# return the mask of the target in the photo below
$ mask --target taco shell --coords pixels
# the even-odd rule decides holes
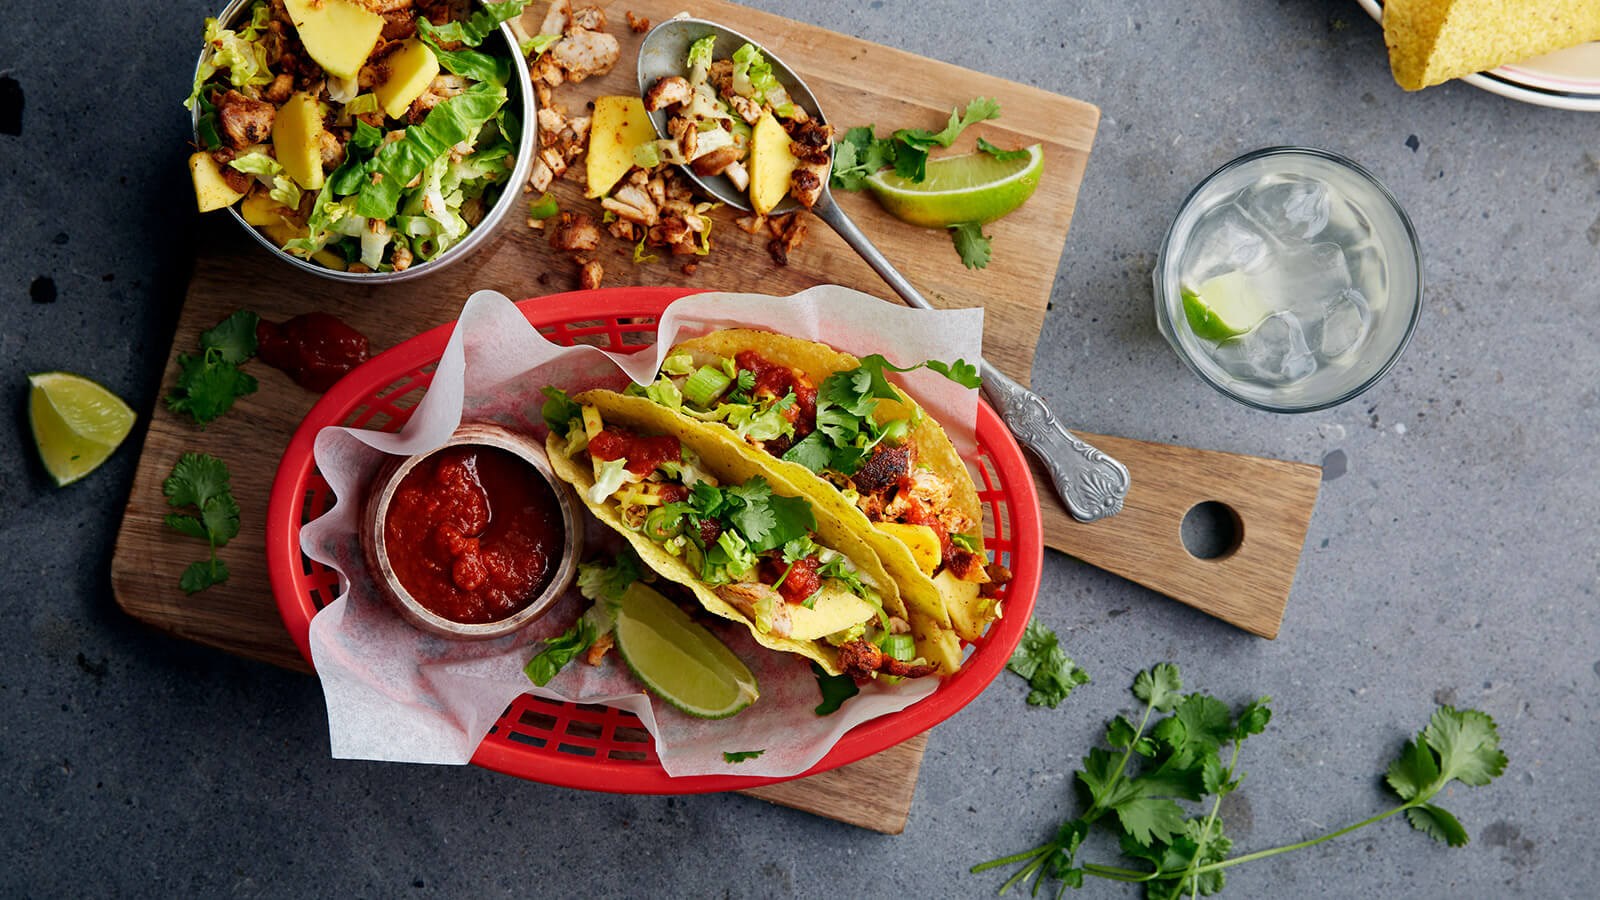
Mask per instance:
[[[942,673],[954,673],[962,662],[961,640],[976,641],[999,612],[995,604],[979,597],[979,584],[950,577],[937,584],[919,557],[915,539],[908,543],[903,532],[877,525],[840,492],[837,487],[804,466],[768,454],[744,442],[732,429],[668,410],[684,429],[702,433],[727,448],[759,459],[773,477],[812,499],[864,537],[901,589],[919,656],[938,664]],[[819,388],[830,375],[859,367],[858,358],[820,343],[753,329],[729,329],[683,342],[672,348],[671,355],[688,354],[699,364],[712,357],[732,359],[741,351],[751,350],[772,362],[801,370]],[[896,386],[900,401],[878,400],[875,417],[880,421],[908,418],[915,422],[906,439],[916,446],[917,461],[953,487],[947,505],[979,525],[977,553],[984,559],[981,531],[983,509],[967,467],[942,427]]]

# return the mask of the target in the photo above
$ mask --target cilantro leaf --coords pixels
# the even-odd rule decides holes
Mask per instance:
[[[1182,680],[1177,666],[1170,663],[1162,663],[1145,672],[1141,672],[1136,678],[1132,689],[1135,696],[1158,711],[1167,712],[1172,710],[1179,700],[1182,687]]]
[[[982,379],[976,366],[967,362],[963,359],[958,359],[953,363],[947,363],[937,360],[930,360],[923,364],[929,369],[943,375],[950,380],[970,389],[976,389],[981,387]]]
[[[175,465],[169,477],[163,483],[163,491],[172,507],[193,506],[202,509],[207,502],[230,492],[231,476],[225,463],[216,457],[202,453],[189,453],[183,455]]]
[[[238,397],[253,393],[259,388],[256,379],[223,359],[221,349],[211,348],[198,355],[178,354],[179,373],[172,392],[167,395],[166,401],[171,411],[189,415],[201,428],[227,412]]]
[[[1007,150],[998,147],[980,136],[977,140],[977,149],[987,153],[999,161],[1008,161],[1025,158],[1030,155],[1030,151],[1026,148]]]
[[[200,520],[204,529],[216,547],[225,546],[233,537],[237,536],[240,525],[240,508],[230,493],[208,499],[204,504]]]
[[[203,540],[208,540],[205,524],[199,519],[191,515],[174,514],[165,515],[164,521],[167,526],[183,535]]]
[[[992,246],[991,239],[982,233],[982,225],[978,223],[964,223],[950,228],[955,247],[967,269],[982,269],[987,267],[992,255]]]
[[[760,757],[766,750],[743,751],[723,751],[723,757],[726,763],[735,764]]]
[[[1173,715],[1161,721],[1153,733],[1157,739],[1164,742],[1171,748],[1174,762],[1181,766],[1186,766],[1208,755],[1215,754],[1225,742],[1231,739],[1234,733],[1231,715],[1227,706],[1213,697],[1197,693],[1184,696],[1176,707]]]
[[[1446,782],[1453,778],[1471,786],[1483,786],[1502,773],[1507,763],[1507,757],[1499,748],[1500,741],[1496,725],[1491,717],[1477,710],[1458,710],[1449,706],[1442,706],[1434,714],[1422,737],[1440,757],[1440,777]]]
[[[812,662],[811,667],[821,693],[822,701],[814,710],[816,715],[825,716],[834,713],[849,699],[859,694],[859,688],[853,679],[846,675],[829,675],[817,662]]]
[[[594,644],[599,632],[586,615],[578,619],[573,626],[561,635],[544,642],[544,649],[530,659],[524,668],[525,675],[533,683],[540,686],[548,684],[571,660]]]
[[[241,310],[234,313],[214,327],[202,333],[200,337],[200,347],[204,350],[218,350],[223,362],[238,365],[255,356],[258,348],[257,335],[258,315],[252,311]]]
[[[1183,829],[1185,818],[1184,809],[1171,799],[1147,797],[1136,797],[1121,802],[1113,808],[1122,827],[1133,840],[1148,847],[1155,841],[1168,842]]]
[[[821,431],[814,431],[789,448],[782,456],[783,460],[796,463],[805,467],[815,473],[819,473],[830,465],[832,458],[832,450]]]
[[[981,121],[998,118],[1000,114],[999,104],[991,98],[979,97],[969,103],[963,112],[952,109],[949,120],[944,129],[936,133],[921,129],[900,129],[893,134],[896,139],[912,147],[926,151],[934,146],[949,147],[967,127]]]
[[[1028,681],[1031,689],[1027,697],[1027,704],[1055,708],[1077,687],[1090,681],[1090,676],[1073,662],[1060,647],[1057,635],[1036,620],[1030,620],[1017,649],[1008,663],[1007,668]]]
[[[739,502],[727,513],[727,518],[742,535],[754,554],[777,548],[795,539],[806,536],[816,528],[816,519],[809,502],[802,497],[786,497],[774,495],[770,486],[764,478],[757,476],[744,484],[723,488],[724,498],[734,498]]]
[[[1454,816],[1443,808],[1430,804],[1423,805],[1406,809],[1406,817],[1413,827],[1427,834],[1431,837],[1452,847],[1466,846],[1470,839],[1466,830]]]
[[[219,584],[226,583],[230,574],[226,565],[222,560],[214,558],[208,561],[204,560],[195,562],[189,565],[181,576],[179,586],[187,594],[193,594]]]

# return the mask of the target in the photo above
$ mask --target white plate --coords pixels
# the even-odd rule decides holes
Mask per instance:
[[[1521,102],[1576,111],[1600,111],[1600,42],[1592,42],[1459,79],[1480,88]],[[1382,22],[1382,0],[1356,0],[1373,19]]]

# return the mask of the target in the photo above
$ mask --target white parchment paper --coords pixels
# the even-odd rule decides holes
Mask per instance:
[[[336,496],[336,505],[300,532],[305,554],[341,572],[343,593],[312,620],[309,643],[327,703],[334,757],[431,763],[465,764],[508,704],[524,691],[555,699],[615,706],[635,713],[654,737],[662,766],[671,775],[729,774],[768,777],[798,774],[816,763],[851,726],[908,707],[937,688],[934,679],[909,680],[893,687],[871,684],[830,717],[814,715],[820,697],[807,661],[760,648],[741,625],[713,629],[756,674],[762,696],[754,705],[730,719],[711,721],[689,717],[643,693],[613,652],[599,668],[576,660],[543,689],[530,684],[521,670],[542,641],[566,631],[588,605],[573,589],[542,619],[517,634],[491,641],[467,642],[435,638],[411,627],[384,601],[366,569],[358,536],[359,510],[370,482],[388,454],[420,454],[440,446],[462,421],[489,421],[544,437],[541,388],[553,384],[572,392],[598,386],[621,388],[630,377],[646,384],[673,343],[720,328],[755,327],[824,342],[860,355],[881,353],[898,366],[929,359],[977,361],[981,350],[982,310],[924,312],[900,307],[842,287],[822,286],[785,298],[751,294],[705,293],[678,299],[663,313],[656,346],[631,355],[611,355],[589,346],[562,348],[544,339],[504,295],[482,290],[468,299],[423,401],[399,434],[329,426],[316,437],[314,457]],[[972,448],[978,394],[924,370],[895,377],[944,425],[964,454]],[[590,522],[591,547],[615,546],[604,526]],[[723,752],[765,751],[756,758],[730,765]]]

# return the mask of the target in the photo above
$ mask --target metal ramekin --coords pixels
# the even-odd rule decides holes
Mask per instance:
[[[415,627],[447,638],[477,640],[501,637],[527,626],[547,612],[572,583],[582,550],[584,525],[577,500],[569,486],[556,477],[548,463],[542,444],[532,437],[489,424],[469,423],[461,425],[446,443],[428,453],[392,460],[379,472],[363,505],[360,536],[367,563],[377,585],[397,611]],[[525,607],[505,619],[483,624],[465,624],[441,617],[421,605],[400,582],[390,562],[384,532],[390,503],[402,480],[419,464],[445,448],[463,445],[486,446],[504,450],[527,462],[530,469],[550,486],[560,506],[564,535],[560,562],[546,587]]]

